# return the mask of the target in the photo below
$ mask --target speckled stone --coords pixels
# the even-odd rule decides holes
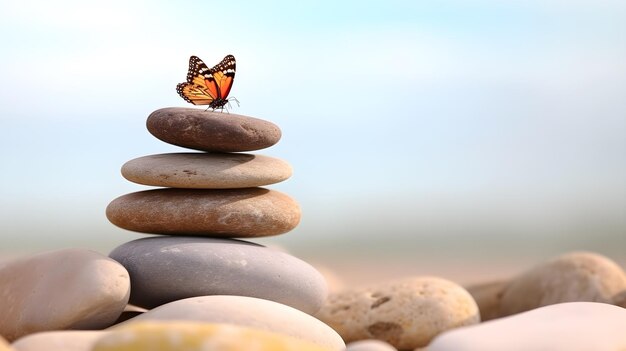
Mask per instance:
[[[277,125],[267,121],[246,116],[229,113],[212,112],[194,108],[163,108],[153,112],[147,119],[147,127],[150,133],[159,139],[167,143],[191,149],[214,152],[240,152],[258,150],[274,145],[280,140],[281,132]]]
[[[96,341],[108,333],[107,331],[51,331],[49,332],[41,332],[28,335],[19,339],[12,344],[13,348],[17,351],[91,351]]]
[[[297,203],[287,195],[274,190],[259,188],[208,190],[204,189],[176,189],[171,188],[150,190],[126,194],[112,201],[106,209],[106,215],[112,223],[122,228],[138,232],[175,235],[193,235],[217,237],[258,237],[275,235],[285,233],[296,227],[300,220],[300,209]]]
[[[267,156],[236,153],[171,153],[146,156],[134,159],[124,164],[121,170],[122,175],[130,181],[141,184],[153,186],[181,188],[216,189],[243,188],[255,187],[277,183],[288,179],[292,173],[292,167],[285,161]]]
[[[556,303],[580,301],[599,302],[614,304],[619,302],[626,294],[626,275],[621,267],[608,258],[601,255],[589,252],[573,252],[558,257],[533,268],[512,279],[501,294],[499,316],[505,316]]]
[[[122,312],[128,301],[130,285],[128,272],[117,262],[96,252],[83,249],[63,249],[20,258],[0,263],[0,334],[10,341],[33,332],[69,329],[96,329],[110,326]]]
[[[345,342],[350,342],[367,339],[378,339],[387,342],[400,350],[410,350],[425,346],[437,335],[449,329],[478,323],[480,319],[477,305],[468,292],[453,282],[434,277],[415,277],[361,289],[350,290],[330,295],[326,303],[315,316],[329,325],[341,335]]]
[[[140,239],[125,243],[112,251],[110,257],[121,263],[129,272],[132,284],[130,303],[140,306],[150,308],[184,298],[211,295],[234,295],[256,297],[274,301],[293,307],[310,314],[317,312],[321,307],[327,296],[327,286],[322,275],[310,265],[291,255],[252,243],[231,239],[161,236]]]
[[[139,322],[114,329],[111,333],[99,340],[92,351],[338,351],[333,349],[320,346],[303,340],[273,332],[228,324],[211,324],[176,321],[170,322]]]
[[[157,321],[161,320],[172,321],[195,321],[199,322],[233,324],[287,335],[311,342],[317,345],[335,350],[343,350],[345,344],[339,335],[327,325],[307,314],[291,307],[268,300],[239,296],[203,296],[180,300],[157,307],[121,324],[125,325],[139,321]]]
[[[573,302],[552,305],[535,309],[530,311],[503,318],[496,319],[476,325],[455,329],[442,334],[435,339],[427,349],[429,351],[531,351],[537,350],[572,351],[621,351],[626,350],[626,334],[623,329],[626,324],[626,312],[623,308],[603,303],[581,302]]]

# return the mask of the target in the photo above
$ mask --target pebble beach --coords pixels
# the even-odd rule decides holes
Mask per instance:
[[[121,230],[119,246],[105,254],[85,248],[71,248],[0,259],[0,351],[274,351],[514,351],[519,350],[618,351],[626,349],[626,338],[622,330],[626,320],[626,277],[623,262],[592,251],[570,251],[526,265],[483,267],[448,265],[456,274],[423,274],[403,265],[372,261],[357,269],[349,263],[340,268],[322,259],[303,259],[280,248],[261,245],[254,240],[286,235],[298,226],[304,214],[296,199],[274,187],[294,174],[288,161],[262,152],[282,139],[279,126],[260,118],[186,108],[162,108],[149,115],[146,124],[148,132],[164,143],[188,149],[184,152],[140,156],[121,165],[121,175],[138,186],[138,192],[115,194],[102,215]],[[125,241],[123,234],[130,232],[146,234],[143,238]]]

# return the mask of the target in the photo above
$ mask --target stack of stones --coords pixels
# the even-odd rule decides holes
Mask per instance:
[[[293,229],[299,223],[301,214],[298,204],[288,196],[280,192],[261,187],[290,178],[292,171],[289,164],[277,158],[241,152],[254,151],[274,145],[281,137],[281,129],[268,121],[240,115],[185,108],[166,108],[155,111],[148,117],[147,127],[151,134],[167,143],[202,152],[172,153],[144,156],[129,161],[121,167],[123,176],[132,182],[161,188],[126,194],[112,201],[106,209],[107,218],[114,224],[128,230],[159,235],[127,242],[112,251],[110,257],[121,263],[129,272],[131,284],[130,304],[148,309],[186,298],[217,295],[231,295],[269,300],[312,314],[320,309],[327,296],[327,285],[321,274],[308,264],[284,252],[237,239],[262,237],[283,234]]]

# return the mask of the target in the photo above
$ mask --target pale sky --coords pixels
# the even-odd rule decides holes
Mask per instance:
[[[188,56],[197,54],[210,65],[229,53],[237,57],[237,74],[231,94],[242,102],[233,112],[267,119],[281,126],[283,138],[277,146],[257,152],[287,160],[295,169],[291,180],[271,187],[292,195],[303,207],[303,222],[283,243],[290,246],[388,239],[407,240],[417,245],[425,238],[451,239],[497,232],[503,243],[554,235],[555,248],[570,231],[592,245],[594,236],[613,237],[626,231],[626,3],[622,1],[546,1],[448,1],[304,2],[282,1],[259,2],[73,1],[0,1],[0,116],[2,171],[0,182],[0,222],[4,226],[0,247],[5,251],[92,245],[105,250],[134,237],[106,222],[103,209],[114,197],[146,188],[123,180],[118,170],[125,161],[145,154],[184,151],[156,140],[145,130],[145,118],[155,109],[171,106],[191,107],[174,92],[176,84],[185,80]]]

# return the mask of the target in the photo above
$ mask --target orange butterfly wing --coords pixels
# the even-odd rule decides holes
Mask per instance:
[[[218,64],[210,69],[206,65],[201,59],[196,56],[190,56],[189,69],[186,83],[181,83],[177,85],[177,91],[180,96],[187,101],[195,105],[209,105],[213,108],[221,108],[227,103],[226,99],[231,89],[234,78],[236,67],[236,62],[234,56],[228,55]]]

